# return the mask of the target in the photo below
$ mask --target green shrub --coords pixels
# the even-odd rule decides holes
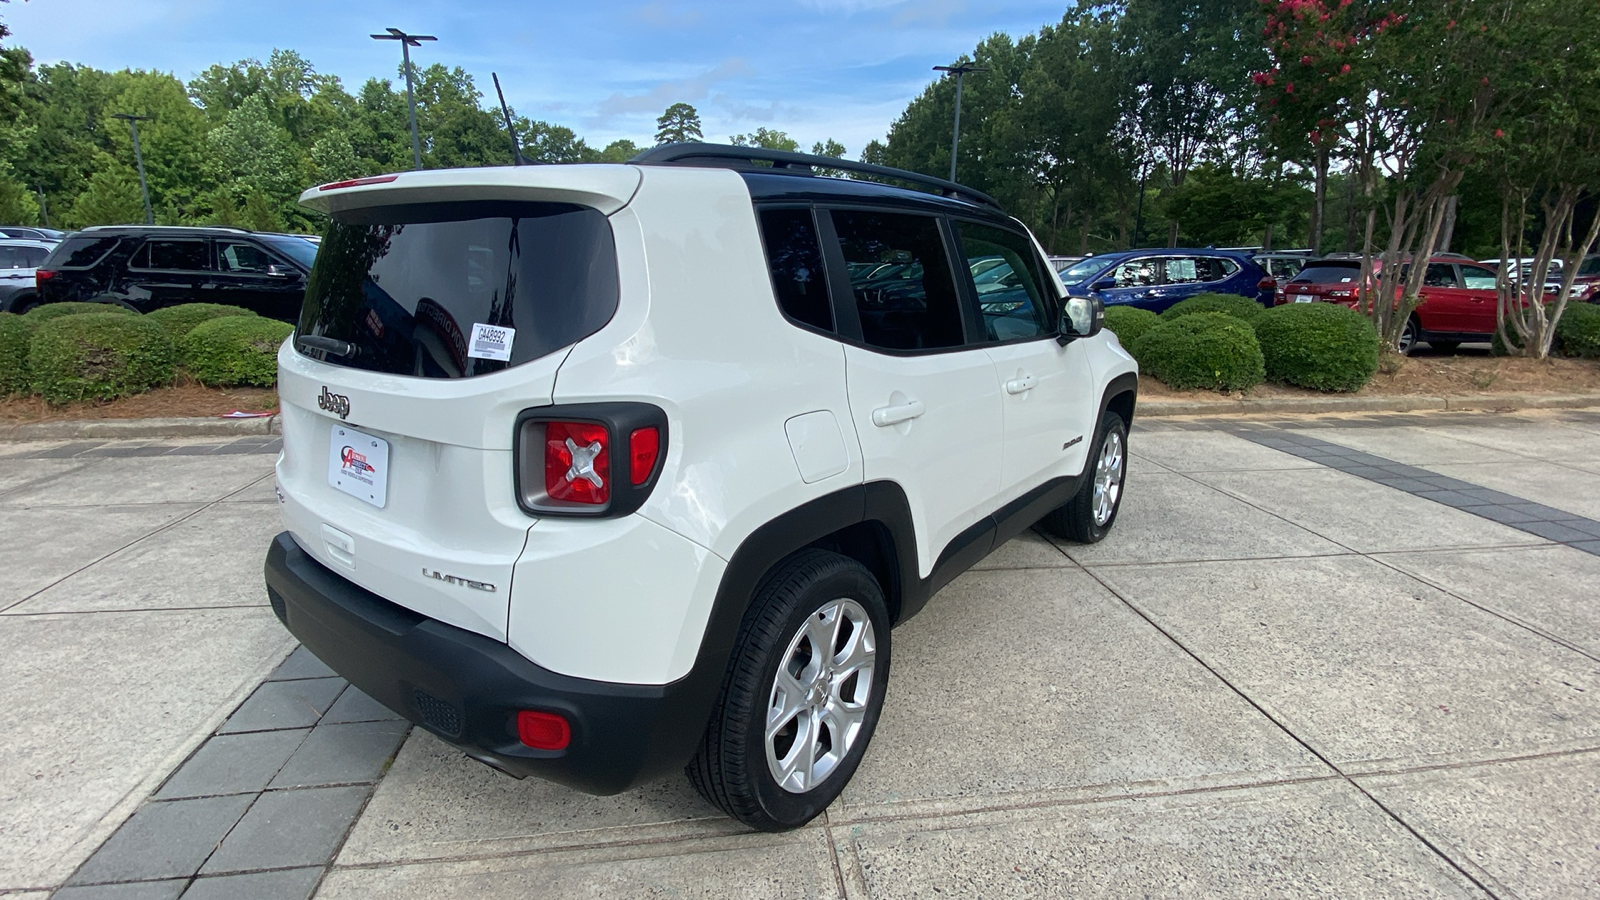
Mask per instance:
[[[59,316],[38,326],[30,339],[27,366],[31,390],[57,405],[83,400],[108,400],[135,394],[173,380],[176,356],[172,341],[159,326],[136,315],[108,313]]]
[[[27,391],[26,360],[28,339],[33,327],[24,323],[23,317],[9,312],[0,313],[0,397]]]
[[[1154,313],[1147,310],[1121,305],[1114,305],[1107,308],[1103,326],[1115,334],[1124,348],[1130,351],[1136,340],[1160,322],[1160,317]]]
[[[1144,372],[1176,389],[1209,389],[1223,391],[1244,391],[1264,381],[1263,357],[1253,330],[1247,323],[1222,313],[1210,312],[1184,315],[1162,322],[1140,338],[1132,351]]]
[[[229,316],[204,322],[194,327],[179,343],[183,367],[195,378],[207,386],[229,386],[250,385],[269,387],[277,382],[277,353],[282,343],[293,330],[293,326],[276,320],[256,317]]]
[[[113,303],[64,302],[62,303],[50,303],[35,307],[27,312],[24,317],[35,326],[63,316],[86,314],[102,314],[107,313],[125,315],[138,315],[134,311]]]
[[[1266,311],[1256,319],[1254,326],[1264,361],[1266,378],[1273,381],[1323,391],[1349,392],[1357,390],[1367,383],[1377,371],[1379,352],[1378,335],[1369,318],[1345,306],[1329,303],[1286,304]]]
[[[230,316],[247,317],[258,316],[255,312],[236,306],[206,303],[190,303],[157,309],[147,314],[147,318],[162,326],[173,340],[177,341],[202,322]]]
[[[1556,327],[1556,347],[1563,356],[1593,359],[1600,358],[1600,305],[1589,303],[1569,303]]]
[[[1160,314],[1163,320],[1170,321],[1183,316],[1198,313],[1221,313],[1250,322],[1266,310],[1258,301],[1238,295],[1209,292],[1197,295],[1178,302]]]

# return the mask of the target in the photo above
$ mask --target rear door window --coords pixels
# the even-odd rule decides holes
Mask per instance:
[[[210,268],[207,258],[207,243],[203,240],[160,239],[147,241],[135,254],[130,263],[131,268],[174,271],[205,271]]]
[[[770,209],[760,212],[761,229],[774,291],[781,310],[790,320],[824,331],[833,331],[833,316],[820,245],[812,212],[808,209]]]
[[[886,350],[909,351],[957,347],[964,345],[963,317],[938,220],[932,216],[868,211],[836,210],[831,213],[850,279],[864,343]]]
[[[1424,287],[1454,288],[1460,286],[1456,274],[1454,265],[1446,263],[1431,263],[1427,267],[1424,277]]]
[[[1202,276],[1199,270],[1199,265],[1202,261],[1192,257],[1171,257],[1163,260],[1165,283],[1173,285],[1190,284],[1208,280]]]
[[[597,210],[565,203],[464,202],[369,208],[336,213],[316,254],[298,327],[298,350],[330,363],[402,375],[448,378],[482,375],[541,358],[597,332],[613,317],[620,301],[615,243],[608,219]]]
[[[1462,265],[1460,268],[1464,287],[1468,289],[1481,290],[1495,290],[1497,277],[1495,272],[1485,267]]]
[[[1039,263],[1030,241],[1021,234],[974,222],[957,222],[957,227],[988,341],[1006,341],[1032,338],[1054,334],[1055,305],[1042,286]]]

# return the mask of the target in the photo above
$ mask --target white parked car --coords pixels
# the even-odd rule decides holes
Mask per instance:
[[[27,239],[0,239],[0,313],[24,308],[31,303],[36,291],[36,269],[45,260],[56,245],[50,242]]]
[[[284,448],[276,471],[286,528],[267,553],[266,582],[276,615],[320,659],[380,702],[492,767],[605,795],[683,769],[711,802],[757,829],[796,828],[822,811],[857,769],[877,724],[890,668],[891,628],[915,614],[945,583],[1036,522],[1075,541],[1098,541],[1112,528],[1122,496],[1137,365],[1102,327],[1098,300],[1067,297],[1030,233],[982,193],[908,172],[762,149],[683,144],[648,150],[629,164],[420,171],[325,185],[302,194],[303,205],[332,217],[310,278],[298,331],[279,353]],[[998,255],[1020,276],[1011,297],[978,296],[969,265]],[[946,196],[813,174],[813,165],[918,180]]]

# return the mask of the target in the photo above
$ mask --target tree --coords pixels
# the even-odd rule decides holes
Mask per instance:
[[[1498,278],[1497,330],[1506,347],[1538,359],[1548,355],[1581,262],[1600,238],[1600,211],[1591,210],[1588,227],[1580,227],[1579,206],[1600,187],[1600,47],[1593,41],[1571,40],[1572,34],[1593,34],[1600,25],[1600,10],[1592,5],[1543,0],[1522,0],[1500,22],[1485,25],[1479,59],[1486,69],[1483,86],[1501,95],[1481,136],[1483,170],[1495,176],[1501,200],[1501,259],[1533,258],[1532,270],[1522,274],[1515,264],[1502,265]],[[1559,293],[1548,305],[1544,290],[1553,260],[1562,262]]]
[[[655,138],[657,146],[672,143],[695,142],[703,140],[701,121],[695,108],[691,104],[679,102],[669,106],[657,120],[658,129]]]
[[[763,127],[758,127],[753,133],[732,135],[729,139],[730,144],[734,145],[792,152],[799,151],[799,143],[784,132]]]
[[[1129,0],[1116,26],[1118,39],[1128,59],[1134,89],[1127,123],[1144,152],[1143,161],[1162,163],[1172,188],[1181,187],[1188,172],[1205,154],[1225,151],[1226,142],[1238,139],[1242,122],[1241,110],[1249,103],[1247,74],[1262,69],[1260,44],[1243,24],[1250,21],[1247,0]],[[1168,245],[1176,245],[1178,224],[1170,223]],[[1302,1],[1286,0],[1284,6]]]
[[[363,169],[348,137],[342,133],[330,133],[317,140],[310,149],[309,158],[312,174],[319,183],[327,183],[372,174]]]
[[[827,138],[823,141],[815,142],[811,149],[811,154],[837,159],[843,159],[847,152],[844,145],[831,138]]]
[[[212,157],[209,170],[224,198],[214,201],[218,206],[243,208],[254,195],[257,204],[266,203],[279,207],[281,218],[294,213],[293,201],[306,180],[300,173],[286,132],[272,120],[265,97],[254,93],[228,115],[227,120],[208,134],[207,141]]]
[[[125,112],[151,116],[150,120],[139,123],[141,150],[152,206],[162,223],[179,223],[197,215],[201,197],[214,188],[217,182],[207,168],[207,122],[203,113],[190,102],[184,85],[169,73],[124,70],[110,75],[108,100],[100,124],[112,156],[128,165],[135,163],[131,135],[126,122],[109,118],[114,113]]]
[[[626,162],[642,151],[632,140],[620,139],[609,143],[599,154],[599,161],[618,163]]]
[[[144,220],[143,204],[136,173],[133,168],[106,157],[98,162],[97,170],[82,193],[77,196],[66,219],[68,227],[86,227],[92,225],[139,223]]]

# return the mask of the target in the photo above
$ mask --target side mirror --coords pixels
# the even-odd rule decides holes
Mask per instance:
[[[1058,342],[1064,345],[1076,339],[1092,337],[1100,332],[1104,328],[1105,308],[1103,300],[1097,296],[1081,297],[1066,297],[1062,312]]]
[[[1099,292],[1117,287],[1114,279],[1105,279],[1093,283],[1090,287],[1090,291]]]
[[[264,272],[268,277],[281,278],[294,278],[297,274],[293,269],[275,264],[269,264]]]

